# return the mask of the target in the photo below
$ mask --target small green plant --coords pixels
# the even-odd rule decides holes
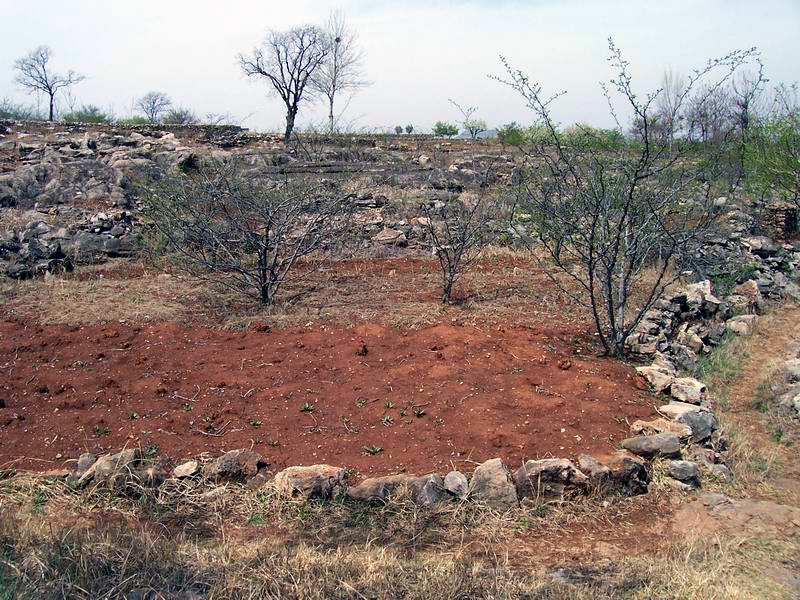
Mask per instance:
[[[131,420],[137,420],[139,417],[140,416],[138,412],[134,411],[130,411],[128,414],[128,419]]]
[[[157,456],[160,451],[160,447],[156,444],[149,444],[143,453],[143,457],[145,461],[151,461]]]
[[[253,513],[248,519],[246,524],[249,526],[259,526],[264,524],[266,520],[264,516],[260,513]]]
[[[415,417],[419,418],[423,417],[426,413],[426,412],[423,408],[419,407],[413,407],[413,413]]]
[[[391,409],[395,407],[395,403],[390,400],[387,400],[384,404],[385,408],[387,409]]]
[[[359,407],[364,407],[367,403],[367,399],[365,398],[358,398],[357,400],[356,398],[355,404]]]
[[[191,403],[187,402],[182,405],[182,409],[186,412],[192,412],[193,410],[193,406]]]
[[[37,490],[32,500],[33,506],[33,512],[37,514],[43,513],[44,505],[48,502],[48,498],[42,490]]]
[[[394,422],[394,418],[390,415],[384,415],[382,419],[382,424],[387,427],[390,427]]]
[[[376,455],[383,451],[383,447],[373,446],[375,445],[371,446],[365,446],[362,448],[365,453],[369,455]]]
[[[102,437],[102,436],[106,436],[110,434],[110,430],[107,426],[100,424],[99,424],[94,427],[95,434]]]
[[[250,421],[250,425],[255,428],[259,428],[262,426],[262,422],[263,421],[254,419]]]
[[[300,411],[303,412],[309,412],[309,413],[314,411],[314,406],[309,402],[305,402],[301,407]]]

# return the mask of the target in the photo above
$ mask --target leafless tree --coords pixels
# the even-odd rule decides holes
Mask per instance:
[[[540,85],[504,62],[509,79],[501,80],[519,93],[547,133],[546,139],[531,148],[526,171],[519,187],[520,208],[530,215],[538,247],[544,250],[570,285],[554,277],[554,282],[591,311],[600,340],[608,354],[623,355],[631,333],[671,281],[670,270],[681,256],[688,254],[699,233],[712,222],[711,187],[700,179],[702,165],[686,159],[692,148],[681,138],[670,142],[652,129],[659,91],[641,96],[634,91],[629,65],[611,39],[609,61],[616,74],[603,88],[620,131],[613,100],[618,96],[639,124],[641,141],[631,145],[588,147],[579,139],[572,141],[560,132],[552,115],[552,102],[562,94],[546,97]],[[678,113],[691,94],[699,90],[701,98],[724,86],[737,71],[757,55],[755,49],[734,52],[711,61],[687,78],[685,90],[671,112]],[[632,299],[635,290],[638,296],[636,303]]]
[[[354,90],[368,85],[362,74],[363,52],[357,47],[357,34],[348,28],[341,10],[333,10],[325,27],[325,32],[330,50],[326,58],[312,76],[312,85],[316,91],[325,96],[328,102],[329,110],[328,120],[329,132],[333,132],[336,124],[334,109],[334,102],[338,93],[347,90]]]
[[[657,94],[655,104],[657,117],[670,144],[680,128],[680,121],[683,115],[678,111],[678,107],[683,103],[684,94],[686,90],[686,81],[684,76],[668,68],[662,76],[661,88]]]
[[[145,213],[159,234],[166,251],[172,254],[178,265],[197,277],[219,283],[267,305],[273,304],[281,287],[308,274],[309,269],[297,274],[293,269],[302,258],[335,245],[350,225],[348,214],[352,204],[344,195],[338,195],[329,187],[297,176],[290,180],[266,175],[266,161],[253,166],[236,159],[223,163],[210,159],[201,159],[196,167],[161,180],[142,184],[139,189],[146,206]]]
[[[476,138],[478,134],[486,130],[487,125],[485,121],[481,119],[473,119],[472,116],[478,109],[478,107],[463,107],[458,103],[451,99],[448,101],[455,106],[463,116],[462,124],[469,133],[472,139]]]
[[[25,56],[15,61],[14,67],[17,72],[16,81],[20,86],[33,92],[41,92],[49,96],[49,121],[53,121],[55,113],[55,97],[59,90],[71,86],[86,78],[70,70],[64,75],[59,74],[48,71],[48,65],[52,51],[46,46],[40,46]]]
[[[313,26],[305,26],[285,32],[270,31],[261,47],[256,47],[250,56],[239,55],[240,64],[246,76],[266,78],[286,107],[286,126],[284,136],[284,144],[289,142],[301,101],[315,90],[310,84],[312,76],[325,62],[332,50],[326,34],[321,28]]]
[[[150,91],[136,101],[136,105],[145,115],[150,123],[155,123],[159,122],[161,115],[172,106],[171,100],[167,94],[154,91]]]
[[[479,259],[482,253],[506,228],[502,223],[510,224],[510,217],[513,213],[513,206],[501,198],[489,194],[483,189],[476,193],[466,193],[433,207],[425,203],[421,207],[425,217],[424,227],[432,242],[432,250],[439,261],[442,273],[442,304],[450,302],[454,284],[459,277],[473,266]]]

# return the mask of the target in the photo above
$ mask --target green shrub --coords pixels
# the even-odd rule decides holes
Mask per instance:
[[[451,137],[458,134],[459,130],[457,125],[447,122],[437,121],[433,129],[433,135],[438,136]]]
[[[511,122],[498,129],[497,133],[497,137],[504,143],[516,146],[520,146],[526,143],[527,139],[525,128],[523,128],[515,122]]]
[[[199,121],[196,115],[190,110],[186,108],[175,108],[166,113],[162,121],[163,124],[168,125],[193,125],[198,123]]]
[[[79,110],[68,113],[63,116],[63,121],[67,123],[109,123],[111,120],[108,115],[103,112],[100,108],[94,105],[83,105]]]
[[[0,101],[0,119],[25,120],[44,120],[44,118],[32,107],[14,103],[9,98],[2,98]]]

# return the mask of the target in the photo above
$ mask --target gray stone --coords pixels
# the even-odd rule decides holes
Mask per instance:
[[[430,506],[442,501],[448,497],[441,477],[434,474],[423,476],[417,476],[405,474],[387,476],[366,479],[356,486],[347,489],[347,495],[354,499],[372,503],[385,503],[392,494],[401,487],[407,487],[413,502],[424,506]]]
[[[789,384],[800,382],[800,358],[797,358],[786,361],[784,364],[784,373],[787,383],[791,383]]]
[[[651,435],[659,433],[670,432],[678,434],[682,441],[688,440],[692,434],[692,428],[685,424],[663,418],[659,418],[649,421],[637,420],[631,425],[630,430],[633,435]]]
[[[722,464],[716,464],[711,467],[711,472],[713,476],[723,481],[728,481],[732,479],[732,474],[730,470],[726,465]]]
[[[700,470],[697,464],[693,462],[684,460],[673,460],[668,463],[668,474],[673,478],[683,482],[691,483],[695,483],[699,482],[699,476]]]
[[[444,477],[444,488],[450,493],[459,498],[464,498],[467,496],[469,487],[468,481],[465,475],[458,471],[451,471]]]
[[[700,410],[686,411],[679,415],[675,420],[688,426],[691,428],[691,441],[697,443],[703,442],[711,437],[714,432],[718,429],[718,421],[714,414],[708,411]]]
[[[689,412],[698,411],[698,410],[707,412],[707,409],[692,404],[676,401],[672,401],[669,403],[658,408],[658,412],[674,420],[676,420],[685,413]]]
[[[734,317],[725,322],[726,331],[730,331],[736,335],[743,336],[749,335],[751,333],[756,321],[757,317],[756,315],[741,315]]]
[[[257,474],[260,469],[269,466],[269,462],[261,455],[250,450],[243,449],[230,451],[203,466],[202,475],[215,481],[229,480],[243,482]]]
[[[344,468],[321,464],[309,466],[295,466],[284,469],[275,475],[274,484],[278,493],[289,496],[299,495],[308,498],[315,497],[329,499],[333,496],[335,490],[342,485],[346,476]]]
[[[443,479],[438,474],[431,474],[415,478],[409,484],[412,494],[412,498],[416,504],[427,507],[433,506],[444,501],[448,498],[448,493],[445,488]]]
[[[666,373],[660,369],[651,365],[651,366],[636,367],[637,373],[645,380],[655,393],[660,393],[670,387],[675,380],[674,376],[668,373]]]
[[[97,459],[96,455],[87,452],[80,455],[77,462],[75,470],[67,476],[67,483],[71,484],[79,482],[84,474],[96,463]],[[0,401],[0,407],[2,407],[2,401]]]
[[[648,436],[639,436],[623,440],[622,447],[634,454],[650,459],[659,456],[664,457],[676,457],[680,455],[680,443],[679,436],[674,433],[662,433]]]
[[[141,451],[137,448],[131,448],[112,455],[106,455],[101,457],[88,469],[79,478],[76,483],[83,485],[93,480],[97,483],[108,483],[115,486],[123,484],[132,478],[135,470],[139,463],[141,458]]]
[[[643,459],[626,451],[619,451],[601,462],[607,466],[611,473],[611,479],[613,487],[620,490],[624,494],[629,496],[647,493],[648,485],[650,479],[647,466],[647,462]]]
[[[610,483],[612,478],[612,474],[611,469],[597,460],[593,457],[587,454],[581,454],[578,458],[578,465],[582,472],[588,476],[588,485],[593,487],[597,490],[602,492],[606,490]]]
[[[185,478],[194,476],[200,472],[200,466],[198,460],[188,460],[176,466],[173,470],[172,475],[177,478]]]
[[[372,238],[373,242],[386,245],[405,246],[407,245],[407,238],[403,232],[395,229],[385,228],[382,231]]]
[[[707,401],[708,397],[706,386],[694,378],[679,378],[674,380],[670,386],[669,392],[672,397],[679,401],[696,405],[700,405]]]
[[[530,460],[524,463],[514,474],[518,498],[543,498],[562,497],[566,491],[585,485],[588,481],[588,477],[583,473],[568,459],[543,459],[541,460]]]
[[[469,491],[470,498],[498,510],[507,510],[518,505],[516,487],[510,472],[504,463],[499,457],[485,461],[477,467],[470,482]]]

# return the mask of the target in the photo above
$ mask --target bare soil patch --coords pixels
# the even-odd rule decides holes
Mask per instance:
[[[158,449],[159,456],[172,458],[253,446],[278,468],[295,464],[329,463],[348,466],[363,476],[404,470],[420,473],[454,467],[468,469],[472,464],[498,455],[514,466],[529,458],[610,452],[627,433],[627,420],[651,416],[654,399],[635,387],[632,367],[596,356],[592,338],[575,325],[529,328],[500,323],[479,327],[448,323],[411,331],[373,324],[341,329],[318,322],[281,331],[228,332],[171,323],[39,326],[34,322],[9,318],[0,324],[0,394],[5,405],[0,411],[0,466],[51,469],[85,451],[102,452],[126,446]]]

